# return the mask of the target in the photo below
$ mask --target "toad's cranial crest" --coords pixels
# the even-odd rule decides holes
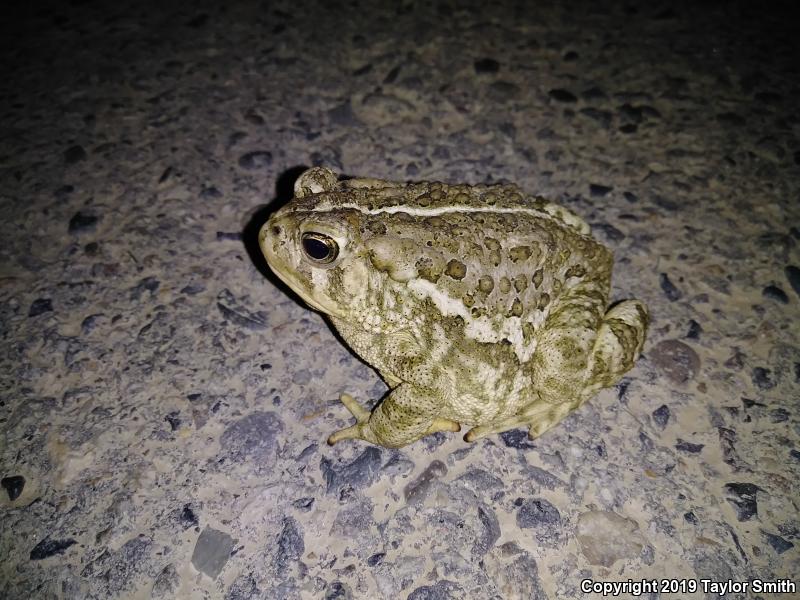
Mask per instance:
[[[264,224],[258,239],[270,268],[310,306],[326,315],[351,348],[382,375],[392,390],[371,413],[346,393],[340,399],[357,420],[354,425],[331,435],[328,443],[354,438],[389,447],[401,447],[435,431],[459,431],[461,423],[471,427],[464,438],[468,441],[516,427],[528,426],[531,438],[542,434],[603,387],[611,386],[632,367],[643,347],[648,319],[646,307],[638,300],[625,300],[608,309],[612,263],[611,251],[590,236],[589,226],[573,212],[541,198],[527,195],[514,185],[450,185],[437,182],[402,183],[372,179],[339,180],[332,170],[317,167],[305,171],[295,183],[295,197]]]

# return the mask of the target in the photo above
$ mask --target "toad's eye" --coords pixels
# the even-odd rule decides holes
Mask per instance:
[[[307,232],[302,234],[301,239],[303,249],[308,258],[315,262],[322,264],[328,264],[337,258],[339,248],[335,240],[326,235],[314,232]]]

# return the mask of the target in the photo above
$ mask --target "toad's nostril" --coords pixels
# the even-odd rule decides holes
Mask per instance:
[[[279,236],[282,232],[282,231],[281,227],[277,225],[273,225],[271,228],[271,233],[275,236]]]

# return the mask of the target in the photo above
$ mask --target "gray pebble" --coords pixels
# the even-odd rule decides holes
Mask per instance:
[[[440,460],[434,460],[419,476],[405,486],[403,491],[407,504],[424,500],[427,493],[431,486],[433,481],[444,476],[447,472],[447,467]]]
[[[285,517],[283,520],[283,527],[279,535],[277,543],[276,565],[280,569],[285,569],[289,562],[300,559],[305,549],[303,530],[297,521],[292,517]]]
[[[690,319],[689,323],[689,327],[686,335],[686,339],[695,340],[699,339],[701,334],[703,330],[701,325],[696,321],[694,319]]]
[[[348,100],[328,111],[328,115],[331,125],[342,127],[357,127],[362,125],[362,122],[358,119],[353,111],[351,102],[348,98]]]
[[[160,281],[155,277],[150,277],[146,277],[139,281],[137,285],[131,288],[130,297],[131,301],[139,301],[145,292],[149,292],[151,299],[160,286]]]
[[[35,317],[45,313],[53,311],[52,300],[49,298],[40,298],[33,301],[29,309],[28,317]]]
[[[463,588],[454,582],[446,580],[442,580],[433,585],[418,587],[408,595],[407,600],[467,600]]]
[[[374,446],[368,446],[360,455],[347,464],[334,468],[331,461],[325,457],[321,461],[320,468],[325,479],[327,493],[338,492],[343,486],[349,486],[354,489],[358,489],[368,487],[378,478],[382,462],[382,455],[381,450]]]
[[[500,63],[494,59],[490,58],[482,58],[484,59],[475,60],[473,64],[476,74],[495,73],[499,71],[500,67]]]
[[[512,448],[525,450],[532,449],[536,447],[532,441],[526,429],[513,429],[500,433],[500,436],[506,446]]]
[[[64,159],[66,164],[70,165],[84,160],[87,158],[87,154],[83,147],[79,145],[74,145],[66,149],[64,153]]]
[[[194,568],[208,576],[212,579],[216,579],[229,559],[235,542],[228,534],[207,526],[201,533],[196,542],[191,561]]]
[[[595,197],[603,197],[607,195],[614,189],[613,187],[599,184],[590,184],[589,188],[590,196]]]
[[[484,529],[483,533],[479,537],[476,541],[475,545],[472,549],[472,556],[477,557],[482,556],[492,548],[501,535],[501,530],[498,519],[494,511],[490,508],[486,506],[478,506],[478,518]]]
[[[526,500],[518,499],[516,503],[519,507],[516,517],[516,521],[519,527],[524,529],[529,528],[536,528],[546,525],[552,525],[561,523],[561,517],[560,513],[556,507],[546,500],[541,498],[535,498]]]
[[[787,294],[779,287],[774,285],[770,285],[763,288],[762,294],[765,298],[770,299],[783,304],[787,304],[789,300]]]
[[[772,378],[772,370],[762,367],[756,367],[752,369],[751,379],[754,385],[761,390],[768,390],[775,387],[776,383]]]
[[[773,423],[778,423],[785,422],[789,419],[790,413],[786,409],[782,408],[776,408],[770,411],[770,421]]]
[[[5,477],[0,480],[0,484],[6,491],[10,501],[14,501],[21,495],[25,485],[25,478],[20,475],[11,476]]]
[[[593,223],[591,228],[601,231],[605,235],[607,239],[615,243],[622,241],[626,236],[622,231],[609,223],[602,222],[600,223]]]
[[[663,430],[666,426],[669,420],[671,415],[669,407],[666,405],[662,405],[654,410],[652,414],[653,419],[659,428]]]
[[[682,298],[683,294],[672,282],[666,273],[660,273],[660,285],[668,300],[673,302]]]
[[[311,510],[316,499],[312,497],[304,497],[296,500],[292,502],[292,506],[302,512],[307,512]]]
[[[737,518],[739,522],[747,521],[758,514],[757,499],[757,493],[762,490],[754,484],[750,483],[729,483],[724,486],[727,501],[734,507],[737,513]]]
[[[67,549],[77,543],[75,539],[55,539],[45,538],[32,549],[29,556],[31,561],[42,560],[57,555],[63,555]]]
[[[701,452],[704,447],[704,444],[691,443],[680,438],[677,438],[677,441],[674,447],[679,451],[690,454],[697,454]]]
[[[391,456],[389,460],[382,467],[381,471],[386,474],[391,478],[399,476],[404,476],[413,470],[414,466],[414,462],[410,460],[407,456],[398,452]]]
[[[173,563],[169,563],[163,568],[154,581],[150,596],[152,600],[168,600],[176,597],[176,593],[180,586],[180,577]]]
[[[339,581],[336,581],[331,583],[327,586],[325,591],[324,600],[349,600],[353,598],[349,586]]]
[[[676,384],[683,384],[693,379],[700,370],[700,358],[694,350],[683,342],[676,340],[663,340],[653,347],[650,354],[652,361],[666,376],[672,382]]]
[[[195,527],[199,525],[199,521],[196,515],[189,504],[186,504],[182,509],[179,516],[179,522],[183,529],[189,529],[187,528]]]
[[[788,265],[784,270],[786,277],[791,287],[798,296],[800,296],[800,268],[793,265]]]
[[[275,412],[256,411],[230,424],[221,435],[220,440],[221,449],[228,458],[235,462],[252,461],[254,466],[268,468],[275,456],[278,435],[283,429],[283,423]]]
[[[217,307],[224,318],[236,325],[245,329],[258,331],[266,329],[268,324],[267,314],[262,311],[252,311],[242,305],[236,297],[228,289],[224,289],[217,295]]]
[[[577,102],[577,97],[572,93],[564,89],[556,88],[558,89],[553,89],[548,92],[548,95],[555,100],[559,102],[568,103],[573,103]]]
[[[734,430],[720,426],[718,429],[718,434],[724,462],[739,470],[740,467],[740,460],[735,448],[736,438],[736,433]]]
[[[367,565],[373,567],[380,564],[383,560],[387,553],[381,552],[382,553],[377,553],[370,556],[366,561]]]
[[[95,215],[86,213],[79,211],[70,220],[68,226],[68,232],[72,234],[79,234],[94,230],[101,217]]]
[[[241,168],[249,170],[267,169],[272,163],[273,158],[271,152],[267,151],[253,151],[243,155],[238,159],[238,163]]]
[[[761,530],[761,532],[768,544],[774,549],[777,554],[782,554],[794,547],[794,544],[780,536]]]
[[[611,112],[591,107],[580,109],[579,113],[586,116],[602,125],[605,129],[610,126],[613,116]]]

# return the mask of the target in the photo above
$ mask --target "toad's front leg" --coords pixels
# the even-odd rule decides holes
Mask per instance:
[[[402,447],[430,434],[440,431],[449,431],[456,432],[460,430],[459,422],[437,417],[441,403],[432,393],[407,383],[401,383],[370,413],[348,394],[342,394],[341,401],[358,421],[355,425],[335,432],[328,439],[328,443],[332,445],[339,441],[347,439],[361,439],[377,445],[392,448]]]

